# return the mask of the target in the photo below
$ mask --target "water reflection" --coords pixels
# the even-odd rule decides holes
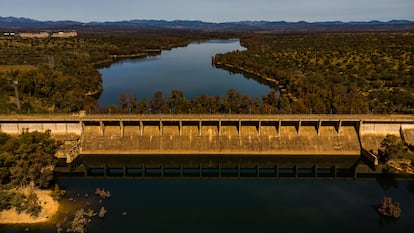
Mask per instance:
[[[310,177],[316,178],[319,177],[325,178],[329,177],[356,178],[355,165],[359,160],[359,156],[316,156],[312,155],[302,156],[297,155],[293,157],[285,156],[263,156],[215,155],[182,156],[162,155],[156,156],[152,155],[142,156],[126,155],[81,155],[72,165],[72,172],[84,176],[119,176],[132,177],[136,176],[149,177],[153,176],[158,177],[217,177]]]
[[[386,216],[383,216],[379,215],[379,225],[383,226],[389,224],[397,224],[399,219],[394,218]]]
[[[414,181],[410,181],[408,185],[408,189],[413,195],[414,193]]]
[[[395,175],[390,173],[388,169],[385,168],[382,170],[382,174],[378,175],[376,178],[376,180],[379,186],[385,191],[387,191],[393,188],[398,189],[399,185],[399,183],[396,176]]]

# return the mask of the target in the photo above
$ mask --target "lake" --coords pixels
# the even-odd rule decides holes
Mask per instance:
[[[68,188],[67,198],[62,202],[66,209],[84,206],[86,202],[92,203],[89,207],[97,209],[102,205],[109,211],[104,219],[95,217],[88,227],[88,232],[110,233],[115,232],[121,233],[134,232],[146,233],[161,232],[193,233],[248,232],[260,233],[271,232],[396,232],[411,232],[414,227],[414,181],[383,180],[377,179],[362,180],[340,179],[274,179],[260,178],[225,179],[213,178],[209,179],[191,178],[178,179],[144,178],[62,178],[59,183]],[[379,216],[375,210],[384,195],[389,195],[401,203],[402,214],[399,220],[395,221]],[[92,195],[97,187],[103,188],[112,192],[112,197],[100,205],[96,196]],[[56,232],[55,223],[47,225],[43,224],[30,226],[30,232]],[[0,232],[23,232],[25,225],[18,226],[0,226]],[[68,197],[74,197],[76,201],[67,201]],[[85,192],[91,195],[87,198],[83,197]],[[127,216],[121,216],[123,211],[127,211]]]
[[[262,84],[252,79],[247,79],[241,74],[233,74],[222,69],[215,68],[212,64],[212,57],[218,53],[223,53],[236,50],[246,50],[240,44],[239,39],[232,39],[228,40],[212,40],[200,43],[191,43],[187,47],[177,48],[167,51],[164,50],[160,56],[149,57],[140,59],[131,59],[123,60],[111,65],[109,68],[99,69],[103,79],[103,92],[99,99],[99,104],[101,108],[112,104],[118,105],[120,93],[134,94],[138,100],[145,98],[149,100],[156,91],[163,91],[164,98],[168,97],[173,89],[177,89],[183,91],[186,98],[193,98],[205,94],[209,96],[225,96],[227,90],[232,88],[237,90],[241,94],[259,98],[271,90],[268,86]]]

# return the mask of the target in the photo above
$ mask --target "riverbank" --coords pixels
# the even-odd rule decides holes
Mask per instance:
[[[227,70],[231,72],[237,73],[241,73],[245,76],[249,76],[249,78],[252,78],[260,83],[263,83],[269,86],[276,87],[279,89],[283,89],[283,85],[280,85],[279,81],[269,77],[267,77],[257,72],[241,67],[236,67],[230,64],[217,61],[213,58],[212,62],[215,67]]]
[[[109,58],[98,61],[94,63],[93,64],[94,67],[99,68],[109,67],[114,63],[117,61],[124,59],[135,59],[144,58],[153,55],[158,55],[162,52],[161,51],[160,49],[158,54],[152,54],[148,52],[135,54],[125,55],[119,54],[121,55],[110,55]]]
[[[391,168],[395,170],[398,173],[406,174],[410,175],[414,175],[414,169],[412,163],[410,159],[405,159],[401,158],[403,159],[392,159],[388,161],[387,162],[386,164]]]
[[[59,203],[52,198],[50,194],[52,192],[49,190],[40,190],[36,189],[33,191],[37,196],[41,207],[41,211],[38,217],[34,217],[29,214],[22,212],[23,213],[18,213],[15,208],[9,209],[11,210],[6,210],[0,211],[0,224],[25,224],[42,223],[50,221],[53,216],[58,212],[59,207]],[[26,194],[30,191],[27,188],[21,191]]]

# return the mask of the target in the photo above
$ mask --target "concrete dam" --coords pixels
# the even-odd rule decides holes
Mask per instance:
[[[137,156],[166,155],[222,155],[271,156],[326,155],[359,156],[365,152],[373,163],[382,139],[388,134],[400,136],[408,145],[414,145],[414,116],[409,115],[262,115],[133,115],[122,115],[14,115],[0,116],[0,131],[12,134],[17,134],[23,132],[39,131],[43,132],[49,129],[54,137],[64,140],[67,147],[66,151],[57,155],[65,158],[69,164],[79,155],[133,155]]]

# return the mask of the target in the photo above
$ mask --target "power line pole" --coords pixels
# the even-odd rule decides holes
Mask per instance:
[[[48,57],[49,65],[49,66],[52,70],[55,66],[54,56],[49,55]]]
[[[15,90],[16,103],[18,111],[20,112],[21,110],[21,106],[19,98],[18,84],[18,80],[14,80],[13,82],[13,86]]]

